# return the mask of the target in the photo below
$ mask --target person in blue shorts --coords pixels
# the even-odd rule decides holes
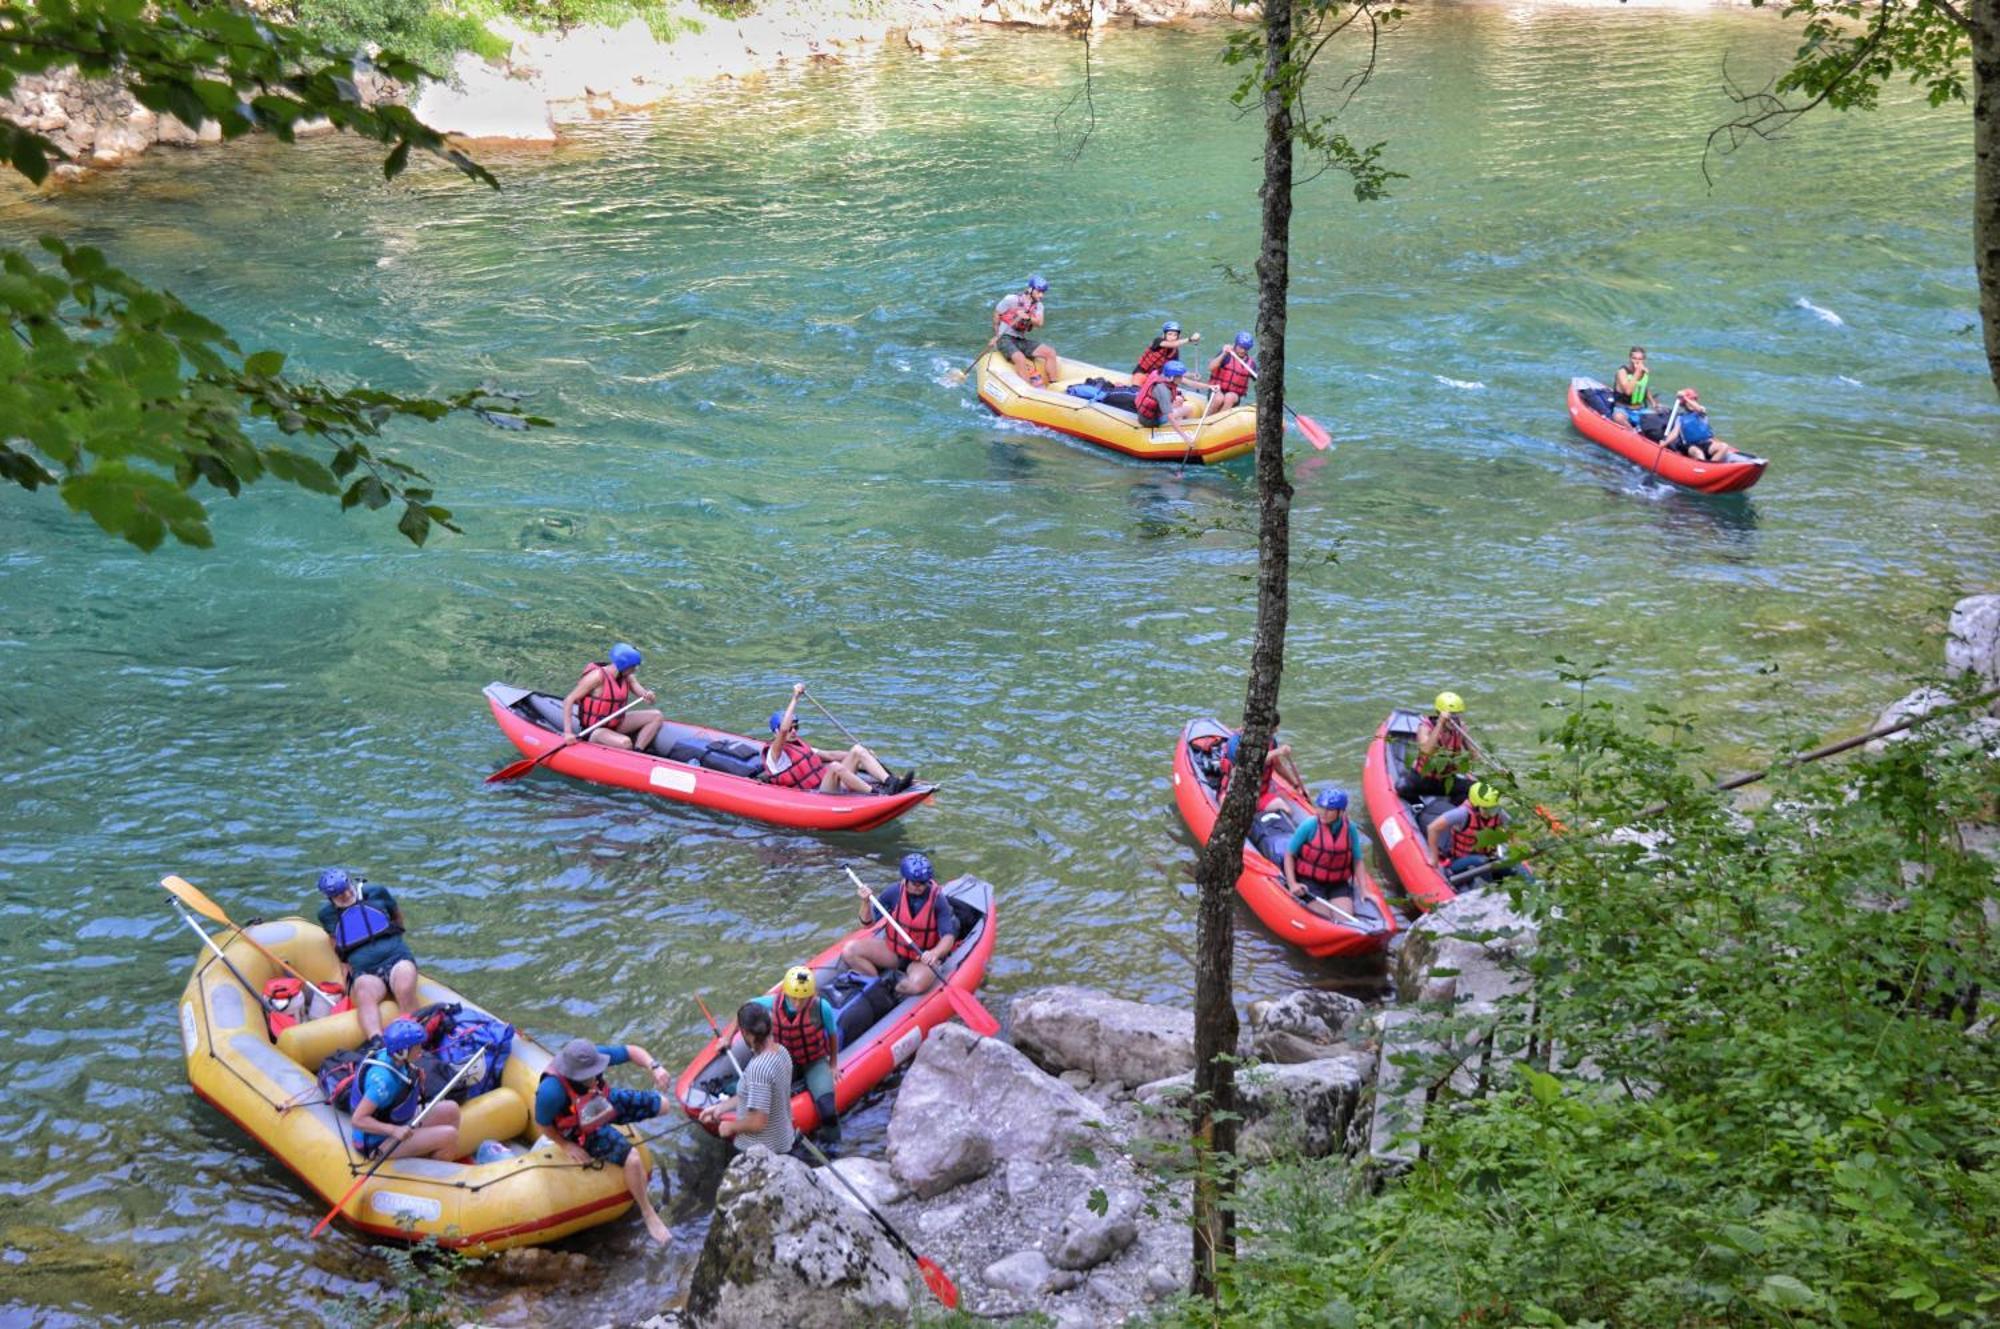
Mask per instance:
[[[443,1089],[443,1083],[426,1085],[416,1062],[426,1040],[424,1027],[412,1020],[398,1018],[383,1031],[382,1050],[366,1058],[348,1093],[354,1144],[365,1157],[374,1158],[389,1144],[385,1157],[424,1157],[448,1159],[458,1157],[459,1105],[448,1100],[438,1102],[419,1124],[414,1124],[428,1096]]]
[[[538,1134],[553,1141],[574,1162],[585,1165],[597,1160],[623,1169],[627,1186],[655,1243],[665,1246],[670,1235],[649,1197],[649,1176],[642,1157],[619,1126],[659,1117],[664,1110],[670,1081],[667,1070],[639,1045],[598,1045],[579,1037],[565,1044],[542,1075],[535,1094],[534,1117]],[[604,1074],[609,1067],[630,1062],[651,1073],[658,1092],[609,1087]]]
[[[404,938],[404,921],[396,901],[386,888],[374,886],[338,867],[321,871],[316,883],[325,900],[316,917],[328,934],[343,968],[364,1036],[371,1039],[384,1032],[379,1003],[392,994],[402,1015],[413,1013],[419,1005],[417,960]]]

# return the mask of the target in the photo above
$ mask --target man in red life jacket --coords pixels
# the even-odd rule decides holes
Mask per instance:
[[[1205,414],[1212,415],[1231,409],[1242,402],[1247,395],[1256,373],[1255,363],[1251,356],[1254,340],[1250,331],[1239,331],[1232,346],[1208,362],[1207,375],[1212,388]]]
[[[1263,777],[1255,809],[1259,814],[1280,801],[1294,807],[1301,806],[1289,797],[1277,782],[1281,778],[1289,781],[1300,791],[1304,791],[1305,783],[1296,763],[1292,746],[1278,742],[1274,735],[1264,766]],[[1240,732],[1231,734],[1218,761],[1221,777],[1218,796],[1226,796],[1228,779],[1238,759],[1241,737]]]
[[[1311,911],[1329,918],[1353,914],[1356,893],[1355,878],[1361,850],[1358,836],[1346,813],[1350,798],[1345,790],[1331,785],[1321,788],[1314,797],[1315,816],[1302,821],[1290,840],[1282,865],[1288,891]]]
[[[1183,346],[1200,339],[1198,334],[1183,341],[1181,325],[1176,321],[1169,321],[1163,324],[1161,335],[1153,339],[1139,358],[1133,371],[1135,382],[1146,375],[1162,368],[1168,361],[1180,358],[1180,351]]]
[[[884,969],[903,972],[895,988],[899,997],[928,992],[938,981],[937,967],[957,944],[960,927],[951,903],[935,885],[934,870],[926,854],[912,852],[902,857],[900,883],[873,897],[909,936],[909,942],[892,926],[849,942],[842,951],[843,962],[865,976],[873,977]],[[865,922],[879,919],[866,886],[856,885]]]
[[[658,710],[627,711],[615,719],[607,719],[626,705],[634,691],[647,702],[657,701],[656,694],[637,682],[634,674],[642,659],[640,652],[628,643],[619,643],[610,650],[608,662],[591,663],[563,702],[565,739],[575,739],[580,731],[608,720],[589,734],[589,741],[614,748],[646,750],[665,721]]]
[[[1030,278],[1024,290],[1010,294],[997,303],[993,315],[994,343],[1022,377],[1040,387],[1054,383],[1060,374],[1060,360],[1055,350],[1036,336],[1045,319],[1044,298],[1049,284],[1039,274]]]
[[[843,751],[816,749],[799,738],[795,710],[806,685],[797,682],[786,710],[771,715],[769,723],[772,735],[765,752],[762,779],[777,786],[823,793],[901,793],[915,782],[915,770],[893,777],[866,746],[857,743]]]
[[[1416,749],[1406,769],[1398,775],[1397,793],[1410,802],[1446,794],[1454,804],[1462,802],[1473,781],[1462,773],[1471,753],[1472,743],[1461,718],[1466,708],[1458,693],[1447,690],[1436,695],[1433,713],[1420,721],[1416,738]]]
[[[1456,886],[1460,892],[1512,874],[1516,869],[1502,861],[1503,848],[1493,842],[1501,838],[1493,833],[1509,825],[1509,814],[1499,809],[1500,793],[1494,787],[1483,782],[1472,784],[1464,802],[1433,821],[1426,834],[1430,861],[1448,876],[1488,868]]]
[[[645,1048],[635,1044],[599,1045],[578,1037],[567,1042],[547,1065],[534,1091],[533,1116],[537,1134],[551,1141],[571,1162],[581,1165],[605,1164],[622,1170],[627,1187],[655,1244],[666,1245],[670,1235],[649,1198],[649,1173],[640,1153],[619,1127],[660,1117],[666,1110],[670,1076]],[[638,1090],[609,1086],[604,1074],[608,1067],[629,1062],[650,1073],[656,1090]]]
[[[1192,410],[1192,402],[1181,393],[1181,383],[1186,373],[1186,367],[1180,360],[1168,360],[1161,368],[1139,378],[1135,386],[1134,410],[1141,424],[1149,428],[1170,427],[1185,441],[1192,444],[1194,438],[1183,425]]]

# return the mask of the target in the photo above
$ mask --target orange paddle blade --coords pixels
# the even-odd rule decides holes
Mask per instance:
[[[1294,417],[1300,431],[1317,450],[1327,450],[1331,445],[1332,441],[1330,433],[1310,417],[1295,412]]]
[[[950,1310],[956,1310],[960,1302],[959,1290],[943,1269],[934,1262],[925,1257],[918,1257],[917,1262],[924,1283],[943,1306]]]
[[[518,777],[533,769],[547,756],[560,749],[551,749],[551,752],[522,758],[488,775],[485,779],[486,783],[504,782]]]
[[[226,914],[200,890],[179,876],[170,874],[161,880],[160,885],[191,909],[215,922],[227,926],[234,926]]]
[[[961,1020],[977,1034],[983,1037],[990,1037],[999,1032],[1000,1026],[996,1019],[972,994],[948,985],[945,989],[948,1000]]]

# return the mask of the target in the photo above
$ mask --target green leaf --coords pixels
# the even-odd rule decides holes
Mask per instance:
[[[1757,1294],[1758,1299],[1775,1306],[1786,1309],[1808,1309],[1818,1306],[1822,1300],[1820,1296],[1796,1277],[1785,1274],[1767,1275],[1762,1281]]]
[[[325,465],[315,458],[282,448],[266,448],[262,453],[266,467],[273,477],[315,492],[332,495],[341,492],[339,480]]]
[[[244,371],[251,376],[265,378],[274,378],[282,372],[286,357],[282,352],[267,349],[256,352],[244,360]]]
[[[385,179],[392,180],[402,173],[407,166],[412,142],[406,138],[400,141],[385,160],[382,168]]]
[[[1108,1212],[1108,1195],[1102,1187],[1097,1187],[1090,1191],[1086,1201],[1087,1208],[1096,1215],[1103,1216]]]
[[[421,505],[413,502],[406,503],[404,511],[398,522],[398,530],[419,547],[423,546],[429,533],[431,523],[428,514]]]
[[[361,476],[351,484],[341,498],[341,506],[344,510],[360,504],[371,510],[379,510],[391,501],[391,491],[373,473]]]
[[[179,542],[205,548],[213,543],[202,504],[166,478],[113,461],[102,463],[92,470],[63,480],[59,492],[71,509],[86,513],[102,528],[147,551],[155,550],[170,531]]]

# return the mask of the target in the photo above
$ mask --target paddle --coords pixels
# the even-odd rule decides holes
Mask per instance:
[[[1287,403],[1285,408],[1291,415],[1301,433],[1318,450],[1326,450],[1332,445],[1331,434],[1310,417],[1305,416]],[[1233,348],[1226,348],[1225,353],[1242,365],[1253,381],[1259,379],[1255,367],[1238,355]]]
[[[525,757],[494,772],[485,778],[486,783],[495,783],[509,781],[529,772],[554,755],[577,743],[586,741],[591,733],[647,700],[642,694],[622,707],[581,731],[575,738],[568,739],[537,755]]]
[[[988,1038],[999,1031],[999,1022],[970,994],[939,978],[939,985],[945,993],[947,1000],[961,1020],[977,1034]],[[875,895],[850,868],[844,868],[848,876],[861,891],[870,905],[912,950],[919,950],[910,935],[882,905]]]
[[[161,880],[160,886],[201,915],[232,929],[266,958],[287,971],[310,988],[317,988],[316,984],[290,963],[261,944],[243,928],[235,923],[204,893],[181,877],[171,874]]]
[[[1664,439],[1672,430],[1681,408],[1681,401],[1677,398],[1666,427],[1663,431],[1662,438],[1657,442],[1655,459],[1651,471],[1652,478],[1657,478],[1666,445]]]
[[[960,1299],[958,1288],[946,1272],[939,1265],[918,1253],[896,1229],[874,1208],[851,1182],[833,1166],[825,1154],[806,1136],[800,1134],[797,1138],[820,1164],[823,1172],[833,1176],[877,1223],[899,1249],[915,1262],[926,1286],[943,1306],[952,1310],[957,1309]]]
[[[308,1238],[317,1238],[361,1188],[392,1156],[392,1152],[384,1152],[379,1155],[311,1231]],[[445,1099],[451,1089],[475,1067],[483,1067],[487,1053],[482,1049],[467,1060],[430,1101],[426,1103],[408,1125],[408,1131],[413,1134],[433,1108]]]
[[[214,940],[179,903],[175,901],[174,908],[184,923],[200,937],[205,945],[252,997],[268,1016],[271,1007],[264,997],[240,972],[217,945]]]
[[[963,383],[976,369],[980,361],[997,348],[997,333],[992,339],[991,337],[985,347],[963,371],[957,371],[957,377],[954,383]]]
[[[802,689],[802,693],[838,731],[852,743],[861,744],[860,740],[845,726],[808,690]]]

